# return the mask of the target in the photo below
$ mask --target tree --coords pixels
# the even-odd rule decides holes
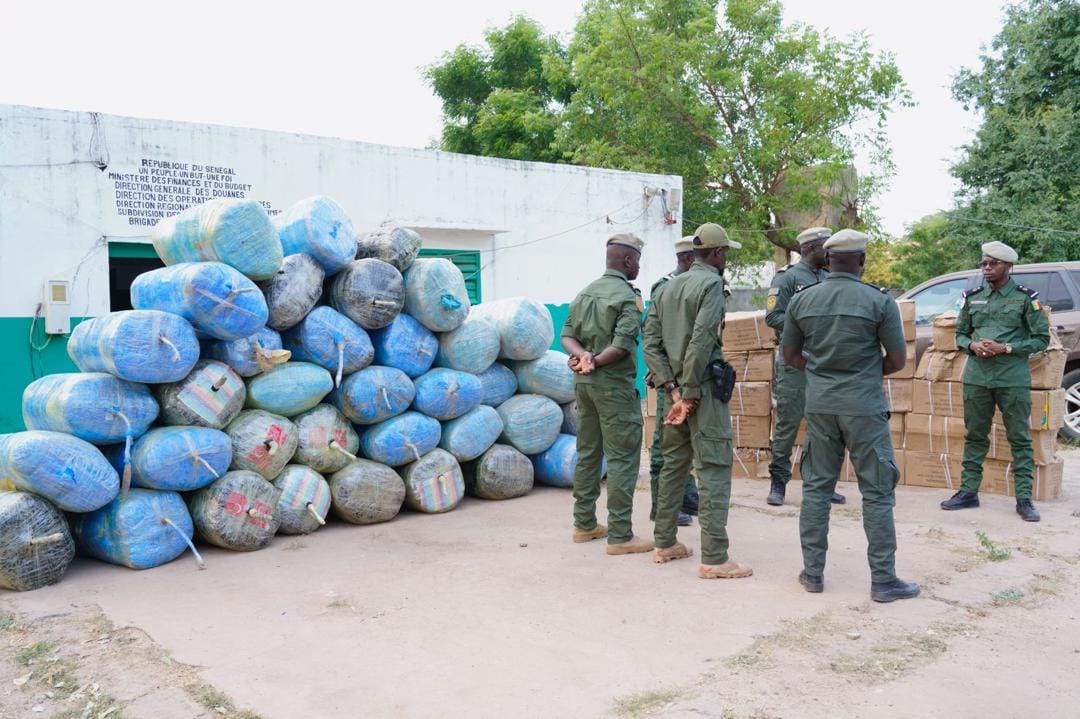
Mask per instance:
[[[957,208],[951,215],[957,237],[970,248],[995,238],[1016,247],[1023,263],[1080,258],[1080,45],[1080,5],[1074,0],[1027,0],[1007,8],[1005,24],[976,69],[961,70],[953,82],[953,97],[982,115],[982,124],[952,171],[961,183]]]
[[[925,217],[912,224],[904,238],[892,244],[890,249],[899,286],[910,288],[937,275],[974,267],[979,259],[979,247],[958,233],[957,227],[961,225],[952,221],[951,214],[943,212]]]

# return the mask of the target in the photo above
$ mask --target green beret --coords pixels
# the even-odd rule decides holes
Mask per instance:
[[[845,229],[833,235],[825,242],[824,247],[827,251],[840,253],[849,252],[864,252],[869,241],[869,237],[864,233],[849,229]]]
[[[630,233],[621,233],[610,237],[607,241],[606,245],[619,245],[631,248],[640,253],[644,245],[644,241],[635,235]]]
[[[983,244],[981,248],[982,254],[1008,263],[1015,263],[1018,259],[1018,253],[1011,247],[999,241],[994,241]]]
[[[829,238],[832,234],[831,230],[826,227],[812,227],[806,229],[799,234],[796,239],[800,246],[807,243],[817,240],[824,240]]]

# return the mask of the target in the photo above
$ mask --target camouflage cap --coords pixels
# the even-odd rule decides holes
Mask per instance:
[[[621,233],[612,236],[607,240],[606,245],[619,245],[631,248],[639,253],[642,251],[645,242],[632,233]]]
[[[727,247],[737,249],[743,246],[739,243],[729,238],[727,233],[720,225],[713,223],[705,223],[696,229],[692,241],[695,249],[707,249]]]
[[[855,230],[845,229],[833,235],[825,242],[824,247],[827,251],[840,253],[849,252],[864,252],[870,239],[866,234]]]
[[[832,234],[831,230],[826,227],[812,227],[804,230],[797,236],[796,240],[800,246],[816,240],[828,240]]]
[[[994,241],[983,244],[981,248],[982,254],[1008,263],[1015,263],[1018,259],[1018,253],[1011,247],[999,241]]]
[[[679,254],[693,251],[694,247],[693,242],[693,236],[687,236],[677,240],[674,244],[674,250],[676,254]]]

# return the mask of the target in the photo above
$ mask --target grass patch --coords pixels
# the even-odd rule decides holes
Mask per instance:
[[[1000,591],[992,594],[992,600],[994,604],[999,606],[1014,603],[1020,601],[1024,595],[1019,591],[1011,589]]]
[[[50,652],[54,649],[55,645],[49,642],[39,641],[23,647],[16,655],[15,658],[16,663],[22,666],[29,666],[36,659]]]
[[[308,546],[302,541],[298,540],[294,540],[294,541],[285,546],[283,550],[290,551],[298,551],[306,548]]]
[[[1003,561],[1007,559],[1011,556],[1011,551],[1009,548],[996,545],[985,533],[980,530],[976,532],[976,536],[987,558],[991,561]]]
[[[641,717],[660,709],[670,703],[684,696],[684,691],[675,689],[642,692],[616,700],[614,708],[615,713],[620,716],[634,718]]]
[[[205,684],[188,687],[188,693],[208,710],[228,719],[263,719],[260,715],[249,710],[237,710],[232,701],[227,695],[210,685]]]
[[[910,633],[884,641],[872,647],[869,651],[858,654],[842,654],[830,662],[829,667],[833,672],[854,677],[868,683],[877,683],[889,681],[899,678],[918,666],[932,662],[947,651],[948,643],[933,629]]]
[[[0,617],[0,631],[5,631],[14,627],[15,625],[15,617],[12,615],[4,615]]]
[[[852,519],[862,519],[863,515],[861,507],[843,505],[841,506],[833,507],[832,512],[841,516]]]
[[[350,603],[344,599],[339,598],[333,600],[327,604],[327,608],[336,609],[350,609],[351,607]]]
[[[759,637],[745,650],[724,660],[726,665],[733,668],[750,668],[770,665],[773,654],[780,650],[807,651],[814,649],[820,644],[822,637],[837,628],[828,612],[823,611],[808,618],[800,620],[784,620],[778,630],[770,634]]]
[[[1067,580],[1065,574],[1060,570],[1048,575],[1040,574],[1036,574],[1029,586],[1032,594],[1038,595],[1059,596],[1067,585]]]

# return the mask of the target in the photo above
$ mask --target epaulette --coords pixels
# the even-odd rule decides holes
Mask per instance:
[[[888,294],[888,289],[884,287],[874,285],[870,283],[864,282],[860,280],[861,283],[871,288],[884,294]]]
[[[725,286],[723,290],[723,292],[726,299],[732,295],[732,290],[726,286]]]
[[[791,265],[787,265],[776,270],[777,274],[785,272]]]
[[[797,294],[812,288],[820,285],[822,283],[818,282],[813,284],[807,285],[803,285],[797,286],[793,293],[793,294]]]
[[[640,289],[631,284],[630,286],[633,291],[638,297],[642,297],[642,293]]]
[[[1032,290],[1028,288],[1023,285],[1017,284],[1016,286],[1018,290],[1026,294],[1033,300],[1037,299],[1040,292]]]
[[[965,290],[962,294],[962,299],[966,300],[970,296],[984,289],[983,285]]]

